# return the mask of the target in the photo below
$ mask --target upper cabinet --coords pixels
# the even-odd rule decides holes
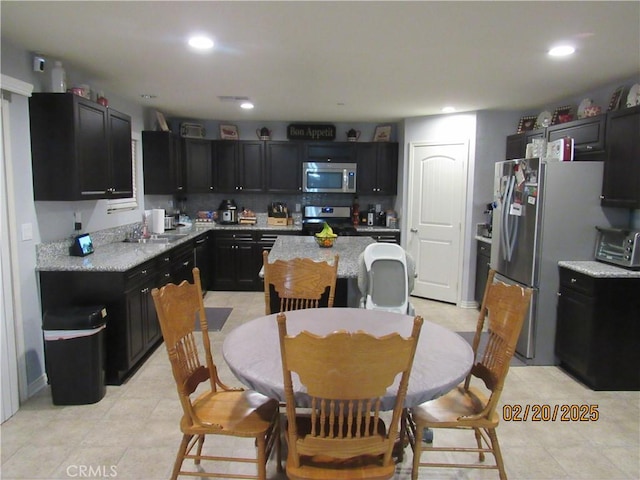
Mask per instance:
[[[550,126],[546,130],[540,129],[507,136],[506,145],[506,160],[524,158],[526,154],[526,145],[532,142],[533,138],[543,138],[550,142],[566,137],[572,137],[574,141],[574,161],[605,160],[605,135],[606,113],[596,116]]]
[[[302,189],[302,164],[301,160],[302,144],[298,142],[288,141],[270,141],[266,143],[266,187],[267,191],[275,193],[300,193]]]
[[[595,116],[552,126],[548,128],[547,141],[554,141],[566,137],[570,137],[574,139],[574,160],[582,161],[589,160],[604,160],[605,156],[605,136],[606,114],[603,114]]]
[[[265,141],[260,141],[214,140],[216,152],[213,169],[215,190],[221,192],[262,192],[265,188],[264,174],[265,162]]]
[[[602,206],[634,208],[640,208],[640,106],[633,107],[609,112],[607,122],[607,139],[606,143],[607,155],[604,165],[603,184],[601,202]]]
[[[356,143],[356,156],[358,169],[357,184],[357,192],[361,194],[376,194],[393,195],[397,194],[398,168],[398,144],[394,142],[372,142],[368,143]]]
[[[132,196],[131,120],[129,116],[71,93],[34,93],[29,102],[34,191],[34,200],[64,201],[126,198]]]
[[[209,140],[199,139],[192,139],[184,138],[184,164],[186,172],[186,189],[188,193],[208,193],[214,191],[214,184],[212,164],[213,159],[212,152],[215,148],[215,144]]]
[[[355,144],[352,142],[320,142],[314,143],[310,142],[304,144],[303,162],[325,162],[348,163],[355,161]]]
[[[142,131],[143,148],[144,190],[145,194],[180,194],[186,192],[181,144],[181,137],[171,132],[159,131]]]

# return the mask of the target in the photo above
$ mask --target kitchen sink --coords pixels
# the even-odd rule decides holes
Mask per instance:
[[[173,243],[189,235],[185,233],[173,233],[171,234],[154,234],[149,237],[145,238],[127,238],[123,241],[129,243],[154,244],[164,244]]]

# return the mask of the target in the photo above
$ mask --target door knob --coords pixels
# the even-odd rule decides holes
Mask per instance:
[[[417,233],[418,231],[419,230],[415,228],[411,228],[410,231],[414,233]]]

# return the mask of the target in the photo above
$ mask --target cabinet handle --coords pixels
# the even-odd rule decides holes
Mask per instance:
[[[148,287],[143,289],[142,288],[141,293],[147,294],[149,292],[149,288]]]
[[[142,275],[146,275],[147,274],[147,270],[142,270],[141,273]]]
[[[593,146],[589,145],[587,145],[586,148],[586,150],[593,150]]]
[[[189,265],[189,261],[185,261],[184,263],[183,261],[183,266],[185,266],[185,267]]]
[[[215,187],[211,186],[209,188],[211,191],[215,189],[213,188]]]
[[[170,276],[170,273],[165,273],[164,276],[166,278],[170,278],[171,274]]]
[[[419,230],[415,228],[411,228],[410,231],[414,233],[417,233],[418,231]]]
[[[571,278],[570,281],[572,284],[576,283],[577,281],[577,279],[575,278]]]
[[[600,199],[602,200],[606,198],[605,197],[604,195],[600,195]]]

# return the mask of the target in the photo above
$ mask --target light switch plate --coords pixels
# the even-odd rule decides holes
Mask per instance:
[[[31,223],[26,223],[21,225],[21,237],[22,241],[32,240],[33,238],[33,227]]]

